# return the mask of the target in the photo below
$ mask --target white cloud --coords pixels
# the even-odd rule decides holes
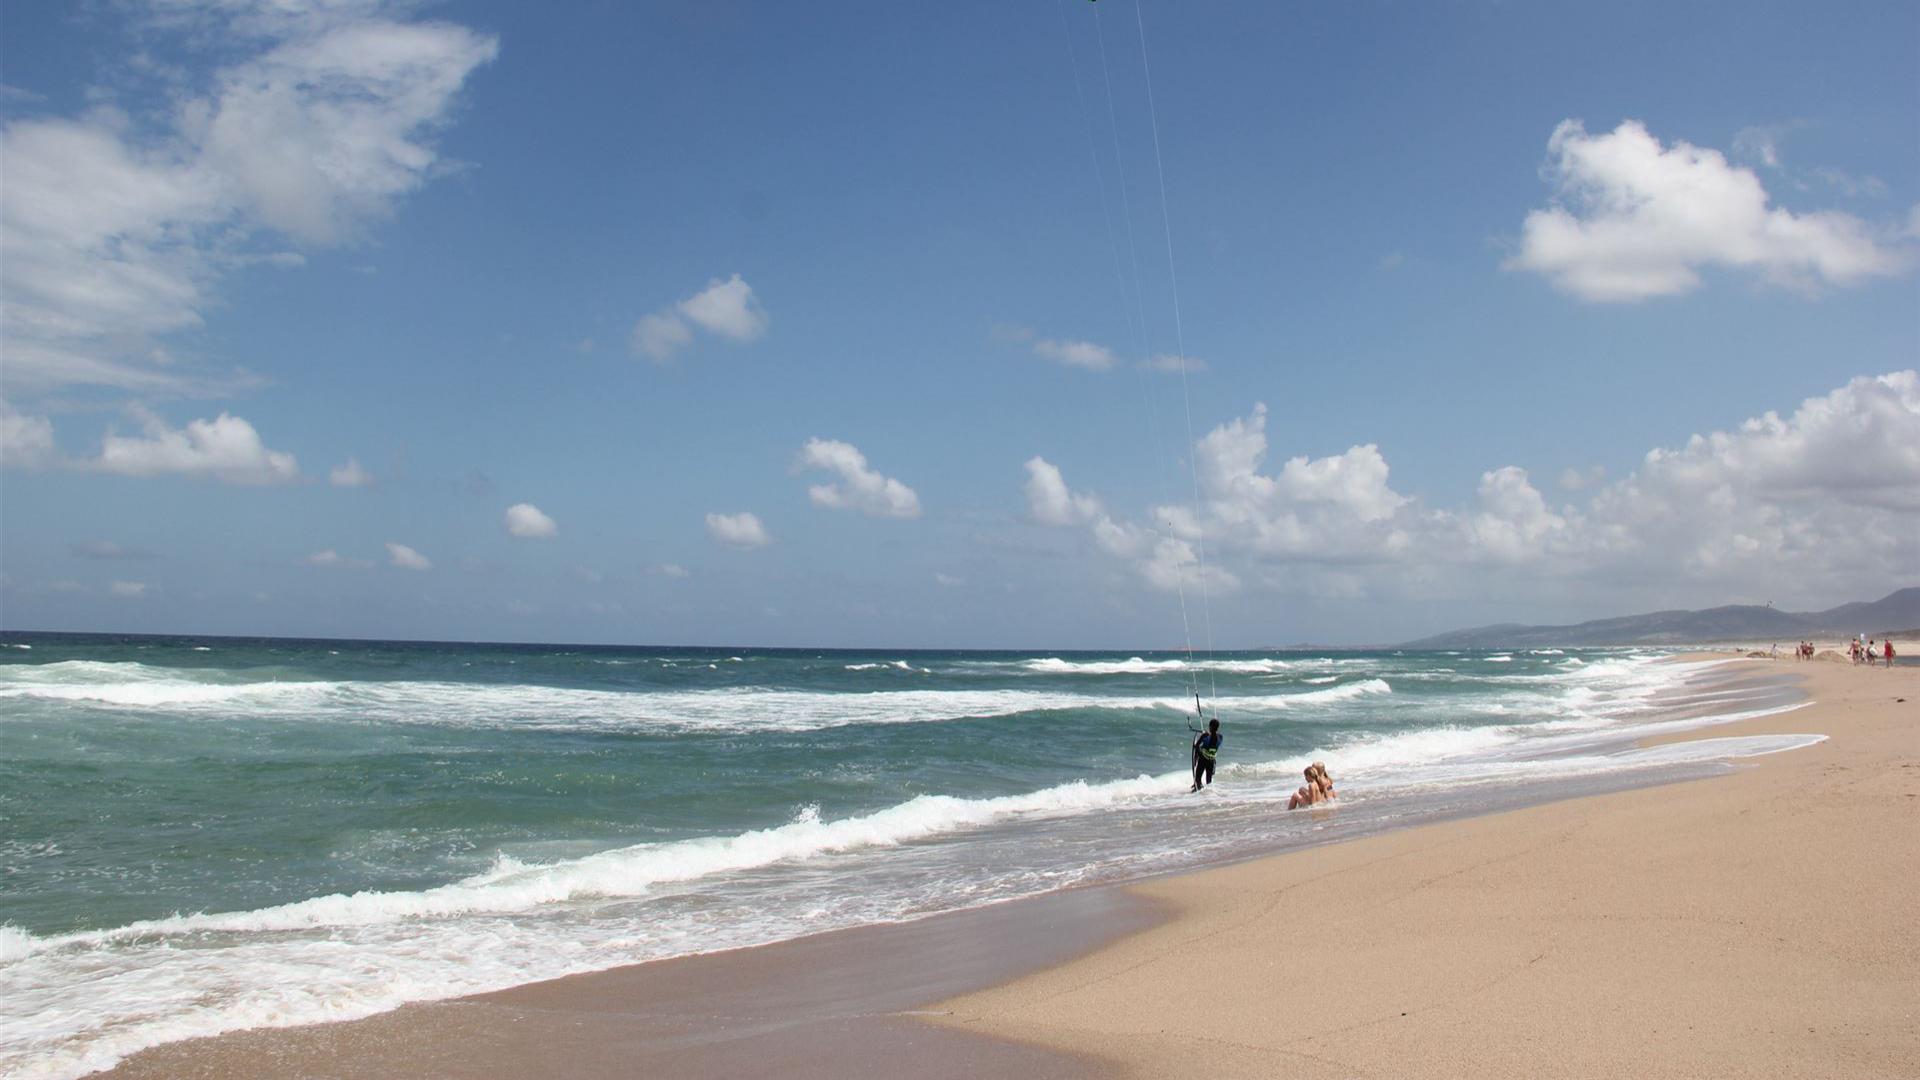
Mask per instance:
[[[963,586],[965,582],[965,578],[938,571],[934,575],[935,582],[944,587],[953,588]]]
[[[835,472],[840,476],[840,483],[810,485],[809,497],[817,505],[832,508],[857,510],[872,517],[918,518],[921,510],[917,494],[906,485],[871,468],[863,454],[851,444],[839,441],[810,438],[802,449],[799,461],[801,467]]]
[[[1106,347],[1092,342],[1073,340],[1042,339],[1033,344],[1035,354],[1063,365],[1096,371],[1105,371],[1114,368],[1120,360],[1113,351]]]
[[[1570,491],[1580,491],[1597,487],[1604,481],[1607,471],[1604,466],[1594,465],[1584,470],[1572,467],[1565,468],[1559,475],[1558,482],[1562,489]]]
[[[389,554],[391,566],[415,570],[430,570],[433,564],[430,559],[411,547],[395,542],[388,542],[384,545]]]
[[[1548,507],[1542,495],[1533,487],[1525,470],[1512,465],[1483,473],[1478,490],[1480,511],[1464,518],[1465,528],[1478,552],[1497,561],[1518,562],[1545,556],[1547,538],[1568,529],[1567,519],[1556,514]]]
[[[662,563],[653,567],[652,572],[660,576],[678,580],[684,580],[691,577],[691,572],[681,565],[674,563]]]
[[[336,550],[330,548],[312,553],[304,560],[307,565],[326,568],[368,568],[373,564],[368,560],[341,556]]]
[[[1616,302],[1682,294],[1698,288],[1703,267],[1753,270],[1772,283],[1806,288],[1820,283],[1846,285],[1868,276],[1898,273],[1912,263],[1912,250],[1889,244],[1862,220],[1833,210],[1797,214],[1769,205],[1768,195],[1753,170],[1731,165],[1720,152],[1679,141],[1665,147],[1639,121],[1625,121],[1609,134],[1589,135],[1578,120],[1562,121],[1549,140],[1548,174],[1555,187],[1555,205],[1527,214],[1519,252],[1504,265],[1545,275],[1560,289],[1587,301]]]
[[[149,587],[145,582],[113,581],[110,586],[111,595],[122,598],[140,598],[145,595]]]
[[[37,468],[53,462],[56,458],[51,421],[44,417],[28,415],[15,411],[5,400],[0,400],[0,467],[23,469]]]
[[[1166,535],[1112,517],[1096,496],[1072,491],[1058,468],[1037,455],[1026,463],[1028,478],[1026,490],[1030,514],[1038,523],[1055,526],[1086,526],[1095,545],[1107,554],[1130,564],[1151,586],[1168,590],[1201,585],[1200,549],[1192,539]],[[1223,592],[1239,586],[1238,579],[1218,566],[1207,566],[1204,580],[1211,588]]]
[[[1067,487],[1059,467],[1036,455],[1024,464],[1028,474],[1026,493],[1031,516],[1041,524],[1059,526],[1089,523],[1102,513],[1102,506],[1096,496],[1073,492]]]
[[[675,352],[692,341],[692,332],[685,322],[670,311],[645,315],[636,323],[630,338],[631,348],[637,353],[643,354],[656,362],[664,362]]]
[[[291,482],[299,477],[295,456],[266,448],[255,428],[244,419],[223,412],[213,420],[191,420],[181,429],[168,428],[158,416],[144,415],[143,436],[121,436],[109,431],[103,438],[100,456],[88,463],[89,467],[107,472],[133,476],[172,474],[212,476],[226,482],[238,484],[270,484]]]
[[[693,341],[693,326],[736,343],[750,342],[764,335],[769,325],[769,317],[756,298],[752,288],[738,273],[725,280],[713,279],[701,292],[640,318],[630,334],[629,345],[634,353],[662,363]]]
[[[1824,182],[1847,196],[1857,198],[1885,198],[1890,192],[1889,186],[1877,176],[1869,175],[1857,177],[1840,169],[1828,167],[1814,169],[1814,174]]]
[[[354,487],[367,486],[373,484],[373,477],[360,464],[356,458],[350,458],[347,462],[329,470],[329,484],[338,487]]]
[[[189,47],[213,41],[244,54],[196,93],[162,80],[173,103],[163,127],[139,123],[108,104],[74,117],[39,117],[7,123],[0,139],[8,176],[0,194],[0,318],[10,387],[35,391],[88,383],[139,393],[214,394],[252,379],[156,367],[156,338],[200,325],[224,274],[255,263],[297,264],[298,254],[278,249],[279,237],[320,247],[353,240],[441,166],[430,136],[446,122],[467,75],[496,54],[496,40],[449,23],[407,23],[379,17],[373,5],[277,5],[251,9],[227,4],[192,10],[198,33],[184,40]],[[255,27],[238,36],[223,31],[243,25]]]
[[[1166,374],[1199,373],[1208,370],[1208,365],[1200,358],[1169,353],[1161,353],[1140,362],[1140,368]]]
[[[755,297],[752,288],[736,273],[726,280],[713,279],[703,291],[680,302],[677,306],[679,313],[706,331],[736,342],[748,342],[764,336],[770,319]]]
[[[772,539],[757,516],[749,512],[731,514],[709,513],[705,516],[707,531],[714,540],[726,546],[742,549],[751,549],[761,547],[771,543]]]
[[[1273,474],[1261,471],[1267,448],[1265,410],[1220,425],[1195,445],[1198,505],[1154,507],[1155,530],[1114,517],[1091,495],[1073,493],[1055,468],[1038,457],[1029,462],[1028,501],[1036,521],[1087,528],[1093,544],[1161,588],[1196,571],[1203,542],[1212,589],[1249,577],[1270,588],[1349,598],[1396,590],[1481,597],[1529,581],[1549,579],[1592,592],[1594,603],[1618,603],[1618,583],[1629,582],[1670,603],[1680,589],[1713,603],[1732,595],[1785,595],[1794,589],[1829,604],[1833,595],[1875,596],[1902,582],[1920,532],[1920,376],[1910,370],[1853,380],[1828,394],[1806,400],[1788,417],[1767,413],[1729,430],[1694,436],[1678,448],[1651,450],[1634,472],[1610,484],[1599,469],[1573,473],[1580,485],[1596,489],[1583,504],[1552,505],[1517,465],[1484,471],[1471,503],[1437,510],[1390,488],[1386,460],[1372,444],[1322,458],[1294,457]]]
[[[1788,132],[1804,125],[1793,123],[1791,124],[1751,126],[1740,129],[1735,133],[1732,148],[1735,155],[1746,160],[1755,161],[1769,169],[1780,169],[1782,161],[1779,143]]]
[[[509,507],[505,513],[503,525],[509,534],[522,538],[551,538],[557,535],[557,525],[550,517],[531,504],[521,503]]]

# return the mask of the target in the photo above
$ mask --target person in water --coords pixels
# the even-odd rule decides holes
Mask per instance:
[[[1193,782],[1190,792],[1198,792],[1204,784],[1210,785],[1215,772],[1217,754],[1224,738],[1219,733],[1220,724],[1217,717],[1210,720],[1206,731],[1197,733],[1192,745],[1192,760]]]
[[[1304,777],[1307,782],[1290,798],[1288,810],[1311,806],[1334,799],[1336,794],[1331,780],[1324,763],[1316,762],[1304,769]]]

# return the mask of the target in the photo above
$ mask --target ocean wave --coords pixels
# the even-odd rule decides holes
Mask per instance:
[[[864,671],[889,669],[930,674],[930,669],[923,667],[916,668],[906,660],[895,660],[884,662],[867,662],[844,665],[844,670],[851,671]]]
[[[900,724],[995,718],[1064,710],[1191,711],[1187,698],[1168,695],[1126,696],[1031,690],[889,690],[834,692],[745,687],[690,690],[598,690],[526,684],[485,684],[430,681],[232,681],[231,676],[192,677],[187,672],[138,664],[75,661],[27,669],[0,669],[0,700],[36,699],[92,703],[102,707],[196,715],[240,716],[258,720],[321,720],[485,728],[683,732],[811,731],[860,724]],[[1383,679],[1368,679],[1305,693],[1225,696],[1212,704],[1247,713],[1275,712],[1393,691]]]
[[[1296,668],[1300,662],[1275,659],[1227,659],[1189,660],[1178,658],[1151,660],[1136,656],[1123,661],[1071,661],[1056,657],[1037,658],[1020,662],[1019,666],[1030,672],[1051,674],[1102,675],[1131,674],[1151,674],[1179,671],[1207,671],[1220,673],[1269,674]]]
[[[0,937],[0,959],[15,960],[48,950],[86,948],[131,941],[151,944],[167,938],[208,933],[279,933],[481,915],[512,915],[570,901],[641,897],[662,885],[869,848],[892,847],[1021,817],[1084,812],[1185,792],[1183,772],[1097,783],[1071,782],[1023,794],[987,798],[923,795],[873,813],[830,821],[821,820],[817,807],[805,808],[786,824],[737,834],[635,845],[550,864],[527,864],[503,855],[490,870],[454,883],[418,891],[370,891],[332,895],[250,911],[190,914],[138,921],[116,928],[39,937],[8,927]]]

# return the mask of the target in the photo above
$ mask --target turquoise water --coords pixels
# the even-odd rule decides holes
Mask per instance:
[[[1645,730],[1786,707],[1762,690],[1699,687],[1701,669],[1632,650],[1425,652],[1162,654],[666,649],[2,634],[0,646],[0,924],[0,1067],[29,1074],[77,1075],[146,1045],[220,1030],[362,1015],[404,1003],[639,961],[917,915],[1337,837],[1465,807],[1486,795],[1600,776],[1634,776],[1778,746],[1643,753],[1624,748]],[[1188,796],[1186,769],[1194,688],[1218,711],[1227,739],[1215,789]],[[1344,795],[1337,815],[1285,814],[1284,802],[1313,758],[1326,759]]]

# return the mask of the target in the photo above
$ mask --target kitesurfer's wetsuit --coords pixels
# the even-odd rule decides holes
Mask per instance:
[[[1199,733],[1193,742],[1192,762],[1193,776],[1193,785],[1192,790],[1197,791],[1205,784],[1209,786],[1214,776],[1217,754],[1223,740],[1217,729],[1217,721],[1210,725],[1211,730]]]

